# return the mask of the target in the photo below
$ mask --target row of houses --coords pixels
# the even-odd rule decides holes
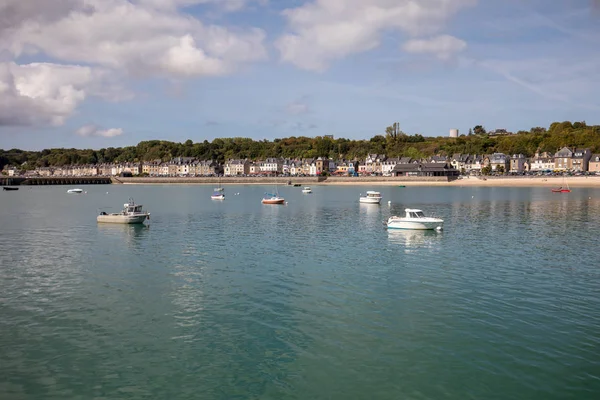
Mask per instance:
[[[491,171],[515,173],[528,172],[558,171],[561,172],[567,171],[574,172],[600,172],[600,154],[592,154],[590,149],[581,149],[564,147],[554,154],[547,152],[536,152],[533,157],[528,158],[522,154],[507,155],[502,153],[496,153],[489,155],[481,155],[455,154],[449,161],[453,167],[462,172],[467,173],[481,172],[485,167],[489,167]]]
[[[276,175],[295,176],[317,176],[325,172],[334,175],[379,175],[388,176],[404,174],[417,169],[409,166],[445,165],[465,174],[481,174],[487,166],[489,171],[502,172],[549,171],[581,171],[600,172],[600,154],[592,154],[589,149],[573,149],[565,147],[553,154],[537,152],[534,157],[528,158],[521,154],[508,155],[501,153],[486,155],[456,154],[450,157],[436,155],[426,159],[413,159],[409,157],[394,158],[379,154],[368,154],[364,160],[335,160],[322,157],[305,159],[268,158],[264,160],[231,159],[222,164],[214,160],[201,160],[191,157],[177,157],[167,162],[161,160],[139,163],[114,163],[91,165],[79,165],[39,168],[26,174],[41,176],[110,176],[129,175],[133,176],[144,174],[151,176],[213,176],[217,175],[234,176]],[[19,168],[8,166],[4,171],[8,176],[21,175]]]

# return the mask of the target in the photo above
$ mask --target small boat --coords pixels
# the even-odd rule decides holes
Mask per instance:
[[[409,208],[405,209],[406,216],[404,217],[391,216],[386,223],[388,229],[398,229],[421,230],[442,230],[444,221],[440,218],[428,217],[425,216],[422,210],[418,209],[412,209]]]
[[[295,184],[292,186],[296,187],[300,187],[302,185],[300,184]]]
[[[302,193],[307,193],[305,194],[312,193],[312,189],[311,188],[307,186],[308,187],[304,187],[302,190]]]
[[[3,190],[6,191],[15,191],[20,189],[16,187],[9,187],[3,186]]]
[[[67,193],[72,194],[79,194],[83,193],[83,190],[78,188],[74,188],[76,189],[71,189],[67,190]]]
[[[403,188],[407,187],[404,185],[398,185],[398,187]]]
[[[224,188],[219,185],[219,187],[215,188],[213,194],[211,195],[211,199],[216,200],[223,200],[225,199]]]
[[[265,193],[265,195],[262,200],[262,204],[283,204],[285,203],[285,199],[279,196],[279,194],[277,190],[275,194]]]
[[[361,195],[360,199],[360,203],[375,204],[380,204],[382,197],[380,193],[381,192],[371,191],[367,191],[365,196]]]
[[[150,219],[150,213],[142,210],[143,205],[135,204],[132,198],[130,198],[128,203],[124,203],[124,209],[119,213],[107,213],[103,211],[97,216],[97,223],[108,223],[131,224],[142,224],[146,219]]]
[[[567,193],[571,192],[567,181],[565,176],[563,176],[563,186],[556,188],[551,189],[552,192],[555,193]]]

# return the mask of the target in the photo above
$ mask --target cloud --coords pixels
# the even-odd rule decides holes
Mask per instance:
[[[132,3],[125,0],[85,0],[91,7],[84,9],[77,7],[70,9],[65,7],[62,18],[57,16],[50,21],[41,21],[35,18],[24,18],[18,27],[9,31],[5,38],[0,40],[0,50],[5,49],[17,57],[27,54],[42,53],[65,62],[93,64],[115,69],[122,69],[135,76],[153,75],[164,76],[211,76],[227,74],[240,64],[262,59],[267,56],[263,44],[265,35],[262,30],[254,28],[235,32],[220,26],[202,24],[199,20],[183,14],[174,9],[158,9],[143,2]],[[171,4],[174,8],[183,2],[170,0],[157,3]]]
[[[452,57],[453,55],[466,49],[467,45],[465,41],[449,35],[442,35],[427,39],[413,39],[406,42],[402,47],[406,52],[413,53],[429,53],[433,54],[442,60],[446,60]]]
[[[418,2],[411,0],[315,0],[299,7],[282,11],[287,20],[291,32],[283,35],[275,43],[280,52],[282,61],[291,63],[303,69],[318,71],[324,71],[331,62],[349,55],[370,50],[379,46],[381,36],[384,31],[397,30],[413,37],[437,34],[449,19],[462,8],[475,5],[478,0],[423,0]]]
[[[90,96],[96,96],[111,100],[126,96],[126,92],[120,92],[118,86],[112,86],[109,75],[104,71],[81,66],[69,66],[46,63],[34,63],[23,65],[9,62],[0,64],[0,126],[14,125],[62,125],[65,121],[84,100]]]
[[[175,9],[179,7],[186,7],[201,4],[212,4],[219,7],[228,12],[238,11],[244,8],[248,3],[257,2],[262,5],[266,4],[268,0],[134,0],[134,2],[159,9]]]
[[[0,58],[6,62],[0,63],[0,125],[61,125],[85,99],[92,95],[115,101],[127,100],[133,96],[122,89],[117,80],[127,77],[158,77],[174,79],[220,76],[231,73],[244,64],[264,59],[267,55],[264,45],[265,33],[258,28],[232,29],[216,25],[208,25],[181,11],[180,7],[209,3],[229,11],[237,10],[249,3],[262,0],[39,0],[0,0]],[[54,63],[38,63],[19,65],[13,61],[23,57],[52,59]]]
[[[102,137],[107,137],[107,138],[119,136],[123,134],[123,129],[119,128],[102,129],[95,125],[89,124],[91,125],[85,125],[78,129],[75,133],[80,136],[85,137],[95,136]]]
[[[286,111],[288,114],[295,115],[305,114],[309,112],[310,109],[309,105],[303,100],[302,99],[289,103],[286,107]]]

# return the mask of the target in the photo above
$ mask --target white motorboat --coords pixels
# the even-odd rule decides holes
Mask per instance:
[[[71,189],[67,190],[67,193],[72,194],[79,194],[83,193],[83,190],[78,188],[74,188],[76,189]]]
[[[150,219],[150,213],[142,210],[143,205],[135,204],[132,198],[130,198],[128,203],[124,203],[124,209],[119,213],[107,213],[103,211],[97,216],[97,222],[102,223],[136,224],[142,224],[146,219]]]
[[[444,221],[440,218],[428,217],[425,216],[422,210],[418,209],[413,209],[407,208],[405,211],[405,217],[401,217],[393,216],[389,218],[386,225],[388,229],[397,229],[420,230],[442,230]]]
[[[312,193],[312,189],[311,188],[307,186],[308,187],[304,187],[302,190],[302,193]]]
[[[367,191],[365,196],[361,195],[360,199],[360,203],[375,204],[380,204],[382,197],[380,193],[381,192],[371,191]]]

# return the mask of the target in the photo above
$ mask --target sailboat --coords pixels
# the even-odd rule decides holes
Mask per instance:
[[[277,189],[276,187],[276,192],[275,194],[267,193],[265,191],[265,194],[262,200],[262,204],[283,204],[285,203],[285,199],[279,196],[279,194]]]
[[[556,188],[551,189],[552,192],[555,193],[570,193],[571,191],[569,187],[568,183],[565,176],[563,174],[563,186]]]
[[[219,180],[219,182],[218,187],[214,189],[214,191],[212,195],[211,194],[211,199],[216,200],[224,200],[225,198],[224,189],[221,185]]]

